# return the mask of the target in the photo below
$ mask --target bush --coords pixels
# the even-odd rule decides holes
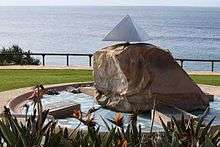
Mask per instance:
[[[6,49],[7,48],[2,48],[4,49],[0,50],[0,65],[39,65],[40,63],[40,61],[39,60],[34,58],[30,56],[31,52],[29,51],[26,52],[22,50],[19,46],[15,45],[13,45],[13,46]]]

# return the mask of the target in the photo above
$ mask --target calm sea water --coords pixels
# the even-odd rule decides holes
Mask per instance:
[[[0,7],[0,46],[9,46],[13,44],[17,44],[23,48],[28,49],[34,52],[73,53],[94,53],[96,50],[108,45],[112,44],[112,42],[103,42],[101,41],[108,32],[127,14],[131,15],[134,20],[151,36],[152,40],[147,41],[165,48],[170,49],[174,57],[179,58],[208,59],[220,59],[220,8],[206,8],[184,7]],[[188,63],[184,67],[196,70],[208,70],[210,63],[204,63],[204,65]],[[88,58],[80,57],[81,58],[71,57],[70,64],[79,65],[87,65]],[[52,64],[65,65],[65,58],[60,57],[58,58],[47,57],[47,63]],[[220,70],[220,64],[215,67]]]

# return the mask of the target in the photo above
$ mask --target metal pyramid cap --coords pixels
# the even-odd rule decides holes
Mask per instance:
[[[103,40],[104,41],[117,41],[134,42],[140,42],[148,40],[150,40],[150,38],[148,34],[142,29],[136,25],[129,15],[126,15],[113,29],[113,30],[108,33]]]

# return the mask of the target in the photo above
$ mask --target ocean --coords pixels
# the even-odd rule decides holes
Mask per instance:
[[[107,33],[126,15],[129,14],[139,26],[143,28],[148,33],[152,39],[146,42],[148,43],[152,43],[166,49],[169,49],[175,58],[204,59],[220,59],[220,8],[196,7],[122,7],[87,6],[83,7],[76,6],[62,7],[57,7],[0,7],[0,46],[8,47],[14,44],[18,45],[26,50],[30,50],[35,53],[45,52],[46,53],[93,53],[97,50],[105,46],[112,44],[116,42],[103,42],[102,40]],[[210,70],[210,63],[197,63],[191,62],[185,64],[184,67],[188,70]],[[46,57],[46,64],[51,65],[65,65],[66,57]],[[71,65],[87,65],[88,61],[87,57],[71,57],[70,62]],[[215,69],[220,71],[220,63],[215,65]]]

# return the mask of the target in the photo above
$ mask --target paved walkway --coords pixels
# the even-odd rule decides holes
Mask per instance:
[[[219,96],[220,98],[220,86],[214,86],[210,85],[198,84],[198,85],[202,90],[203,91],[210,94],[217,96]]]
[[[80,66],[82,65],[74,66],[56,66],[58,65],[54,66],[45,66],[39,65],[41,66],[29,65],[22,66],[20,65],[14,65],[12,66],[0,66],[0,69],[83,69],[92,70],[92,67],[88,66]],[[203,71],[187,71],[188,74],[199,75],[220,75],[220,70],[219,72]]]
[[[27,92],[31,90],[30,86],[29,88],[23,88],[12,90],[1,92],[0,93],[0,111],[1,113],[4,109],[4,106],[7,106],[8,103],[11,98],[14,98],[20,95],[22,95],[22,94]]]
[[[83,69],[92,70],[92,67],[86,66],[45,66],[39,65],[41,66],[27,65],[23,66],[17,65],[13,66],[0,66],[0,69]]]
[[[220,75],[220,72],[216,72],[204,71],[187,71],[188,74],[193,75]]]

